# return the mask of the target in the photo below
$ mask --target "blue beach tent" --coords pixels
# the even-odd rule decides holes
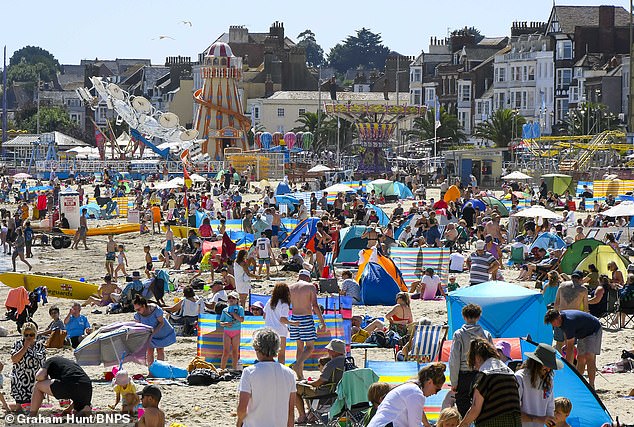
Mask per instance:
[[[514,338],[530,336],[534,341],[551,344],[553,337],[552,329],[549,325],[545,325],[543,320],[546,310],[542,295],[538,291],[525,288],[521,286],[500,281],[491,281],[460,289],[449,293],[446,300],[447,304],[449,329],[449,337],[465,323],[461,312],[463,307],[471,303],[482,306],[482,315],[479,322],[483,328],[489,331],[494,338]]]
[[[380,264],[372,262],[368,262],[364,268],[359,281],[361,288],[361,297],[364,305],[393,305],[395,301],[395,297],[401,290],[394,279]]]
[[[316,225],[320,220],[320,218],[312,217],[314,218],[309,218],[299,223],[295,229],[280,243],[280,247],[290,248],[290,246],[297,245],[303,235],[306,234],[306,239],[304,245],[306,248],[310,249],[314,252],[315,251],[313,239],[317,230]]]
[[[356,225],[340,230],[340,235],[339,252],[335,263],[353,263],[359,261],[359,251],[365,249],[366,249],[368,240],[361,237],[368,227],[361,225]]]
[[[530,251],[534,248],[553,249],[561,249],[567,246],[563,239],[554,233],[549,232],[540,233],[530,246]]]
[[[401,199],[414,198],[414,196],[411,190],[405,184],[401,182],[395,181],[394,184],[394,193]]]
[[[379,219],[378,224],[383,227],[387,225],[388,224],[390,220],[387,214],[378,206],[372,204],[368,204],[367,206],[375,211]]]
[[[288,184],[282,181],[278,185],[275,192],[275,196],[288,194],[291,193],[291,190]]]

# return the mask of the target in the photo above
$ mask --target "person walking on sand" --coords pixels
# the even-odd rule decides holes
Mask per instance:
[[[117,243],[114,240],[114,235],[110,234],[108,237],[105,259],[106,274],[113,278],[114,275],[114,264],[116,256]]]
[[[310,281],[310,272],[304,269],[299,272],[297,282],[289,286],[293,311],[290,319],[293,323],[289,325],[290,335],[290,340],[297,340],[297,352],[296,361],[292,368],[296,373],[299,380],[303,380],[303,372],[304,362],[310,357],[314,350],[314,343],[317,337],[313,317],[313,313],[318,316],[320,323],[319,331],[325,331],[326,325],[317,301],[317,293],[316,288]],[[297,327],[294,322],[298,322]]]
[[[170,258],[173,258],[174,236],[169,223],[165,221],[164,225],[166,230],[165,237],[165,244],[166,242],[163,268],[170,268]]]
[[[84,244],[85,249],[88,250],[87,243],[86,244],[87,228],[88,230],[86,217],[87,213],[87,209],[83,208],[81,212],[80,219],[80,224],[78,229],[74,237],[74,242],[70,249],[78,249],[78,245],[80,241]]]
[[[29,272],[32,268],[32,265],[26,260],[25,255],[25,241],[22,230],[19,226],[15,231],[16,235],[15,239],[13,243],[14,250],[12,255],[12,259],[13,271],[16,272],[16,259],[19,257],[21,261],[29,267]]]

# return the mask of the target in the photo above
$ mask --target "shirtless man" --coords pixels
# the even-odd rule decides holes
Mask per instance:
[[[280,214],[278,210],[273,208],[272,211],[272,226],[271,246],[274,248],[279,248],[279,243],[278,234],[280,229],[282,220]]]
[[[324,319],[320,309],[317,303],[317,292],[316,288],[310,281],[310,272],[307,270],[300,270],[297,282],[289,286],[293,312],[290,320],[299,322],[298,326],[289,325],[290,335],[290,340],[297,340],[297,352],[296,361],[292,368],[296,373],[299,380],[303,380],[303,371],[304,363],[311,355],[314,350],[314,342],[317,337],[314,324],[313,313],[318,316],[320,323],[319,332],[324,331],[326,327]]]
[[[234,290],[236,289],[235,278],[232,274],[229,273],[227,267],[222,267],[221,271],[222,279],[224,285],[224,289],[227,290]]]
[[[485,235],[490,235],[500,244],[504,244],[505,242],[504,238],[501,233],[500,226],[500,215],[494,212],[491,216],[491,221],[486,224],[485,229]]]
[[[110,276],[114,276],[114,264],[116,257],[117,244],[114,240],[114,237],[111,233],[108,237],[106,252],[105,260],[106,274]]]
[[[583,284],[584,273],[577,270],[572,273],[571,278],[573,280],[561,283],[557,291],[554,306],[555,310],[573,310],[588,311],[588,289]],[[555,341],[557,350],[561,352],[565,340],[565,336],[562,330],[558,327],[553,327]]]
[[[87,213],[87,208],[83,208],[80,217],[80,222],[79,227],[76,233],[75,233],[73,245],[72,244],[71,249],[78,249],[78,245],[80,241],[84,244],[85,250],[88,250],[86,239],[88,226],[87,228],[87,221],[86,217]]]
[[[107,274],[103,279],[104,283],[100,285],[97,291],[97,295],[90,296],[81,306],[94,305],[101,306],[105,306],[113,302],[111,294],[115,293],[120,294],[121,290],[116,283],[112,283],[111,275]]]

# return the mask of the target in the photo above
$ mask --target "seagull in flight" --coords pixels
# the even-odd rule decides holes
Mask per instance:
[[[166,39],[175,40],[173,37],[165,35],[160,35],[158,38],[158,40],[162,40]],[[153,38],[152,40],[157,40],[157,38]]]
[[[180,22],[184,25],[189,25],[187,26],[192,27],[192,22],[187,20],[184,20]]]

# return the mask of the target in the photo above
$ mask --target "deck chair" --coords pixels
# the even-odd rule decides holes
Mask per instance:
[[[338,426],[342,425],[355,427],[363,425],[364,414],[370,407],[367,397],[368,390],[371,385],[379,380],[379,376],[371,369],[367,368],[361,368],[344,372],[344,374],[336,389],[337,398],[330,410],[330,414],[328,426]]]
[[[602,324],[606,329],[610,329],[616,327],[617,330],[620,329],[619,312],[619,307],[620,303],[618,290],[614,289],[608,289],[607,300],[607,310],[598,317]]]
[[[519,246],[515,247],[511,246],[511,250],[510,254],[509,265],[519,264],[523,264],[524,262],[524,248],[523,246]]]
[[[407,354],[403,350],[404,360],[414,360],[420,363],[426,363],[436,361],[442,348],[442,344],[446,337],[448,330],[447,325],[429,325],[417,324],[412,334]]]
[[[328,426],[329,414],[331,408],[339,397],[336,391],[339,383],[334,381],[336,379],[331,377],[331,381],[321,386],[320,389],[327,393],[316,396],[302,396],[303,400],[307,403],[307,408],[306,415],[311,425]],[[331,374],[335,377],[337,373],[337,369]]]

